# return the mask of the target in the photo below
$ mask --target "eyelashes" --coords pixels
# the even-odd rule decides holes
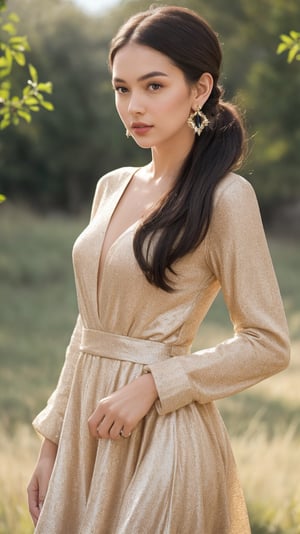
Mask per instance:
[[[163,86],[161,83],[153,82],[149,84],[148,84],[146,89],[150,91],[151,92],[157,92],[163,88]],[[121,94],[121,95],[126,94],[130,91],[129,90],[127,87],[123,86],[116,86],[112,88],[115,92]]]
[[[154,92],[157,92],[158,91],[163,87],[162,84],[158,83],[154,83],[154,82],[148,85],[148,89],[149,89]]]
[[[116,93],[123,94],[127,93],[128,92],[127,88],[120,86],[119,87],[117,86],[115,87],[113,87],[113,89]]]

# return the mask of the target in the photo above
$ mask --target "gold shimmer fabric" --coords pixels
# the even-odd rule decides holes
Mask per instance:
[[[286,321],[262,226],[255,195],[249,182],[232,173],[221,181],[215,193],[213,216],[207,236],[198,248],[176,263],[175,292],[168,293],[148,283],[135,260],[132,244],[138,222],[122,233],[109,249],[99,278],[99,264],[101,248],[110,219],[135,170],[130,167],[108,173],[99,181],[93,205],[91,222],[75,242],[73,255],[79,313],[58,384],[46,407],[34,420],[34,427],[41,434],[58,444],[58,454],[41,515],[36,530],[37,534],[244,534],[250,533],[247,513],[227,433],[214,401],[236,393],[285,368],[289,358],[289,345]],[[116,441],[96,440],[89,435],[87,421],[98,401],[145,372],[152,372],[159,398],[129,438]],[[214,347],[191,353],[190,348],[197,331],[221,286],[234,328],[233,337]]]

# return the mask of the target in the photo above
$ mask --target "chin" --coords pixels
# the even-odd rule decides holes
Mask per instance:
[[[138,140],[134,138],[133,139],[137,145],[141,148],[146,149],[151,149],[154,145],[148,141],[148,142],[145,140]]]

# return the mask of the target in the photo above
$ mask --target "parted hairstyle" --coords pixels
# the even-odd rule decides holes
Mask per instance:
[[[147,217],[136,231],[133,245],[136,259],[149,282],[167,291],[173,291],[169,276],[170,272],[175,273],[175,262],[196,248],[203,240],[208,230],[212,215],[214,190],[219,182],[229,171],[237,169],[242,162],[245,149],[245,131],[239,114],[234,104],[222,101],[222,88],[218,83],[222,58],[222,54],[219,42],[215,33],[205,20],[196,13],[186,8],[170,6],[152,8],[131,17],[120,29],[112,41],[109,56],[111,69],[117,52],[129,42],[149,47],[167,56],[183,73],[188,84],[194,84],[204,72],[211,73],[214,82],[211,94],[202,109],[209,120],[209,126],[205,128],[200,136],[195,135],[195,141],[176,178],[173,188],[154,212]]]

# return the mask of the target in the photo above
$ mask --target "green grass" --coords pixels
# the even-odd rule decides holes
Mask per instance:
[[[0,427],[0,534],[32,534],[32,525],[26,509],[25,487],[34,464],[39,443],[30,426],[31,419],[44,405],[57,380],[77,311],[71,259],[72,242],[87,222],[88,216],[73,219],[62,216],[40,217],[10,206],[8,202],[0,207],[0,362],[1,366],[0,385],[1,422]],[[287,312],[293,347],[292,364],[288,370],[267,380],[247,391],[218,403],[230,434],[249,508],[253,534],[300,534],[300,486],[299,481],[300,419],[300,293],[299,288],[300,250],[293,242],[273,238],[269,242]],[[231,335],[231,328],[222,299],[218,297],[206,320],[194,346],[211,346]]]
[[[24,422],[29,423],[33,415],[44,403],[45,397],[51,390],[56,381],[58,372],[76,315],[76,301],[71,260],[72,241],[84,226],[84,220],[76,221],[61,217],[45,219],[34,217],[27,213],[15,211],[4,205],[0,212],[0,278],[1,282],[0,333],[1,359],[0,396],[0,405],[5,414],[4,423],[7,430],[11,430],[16,422]]]

